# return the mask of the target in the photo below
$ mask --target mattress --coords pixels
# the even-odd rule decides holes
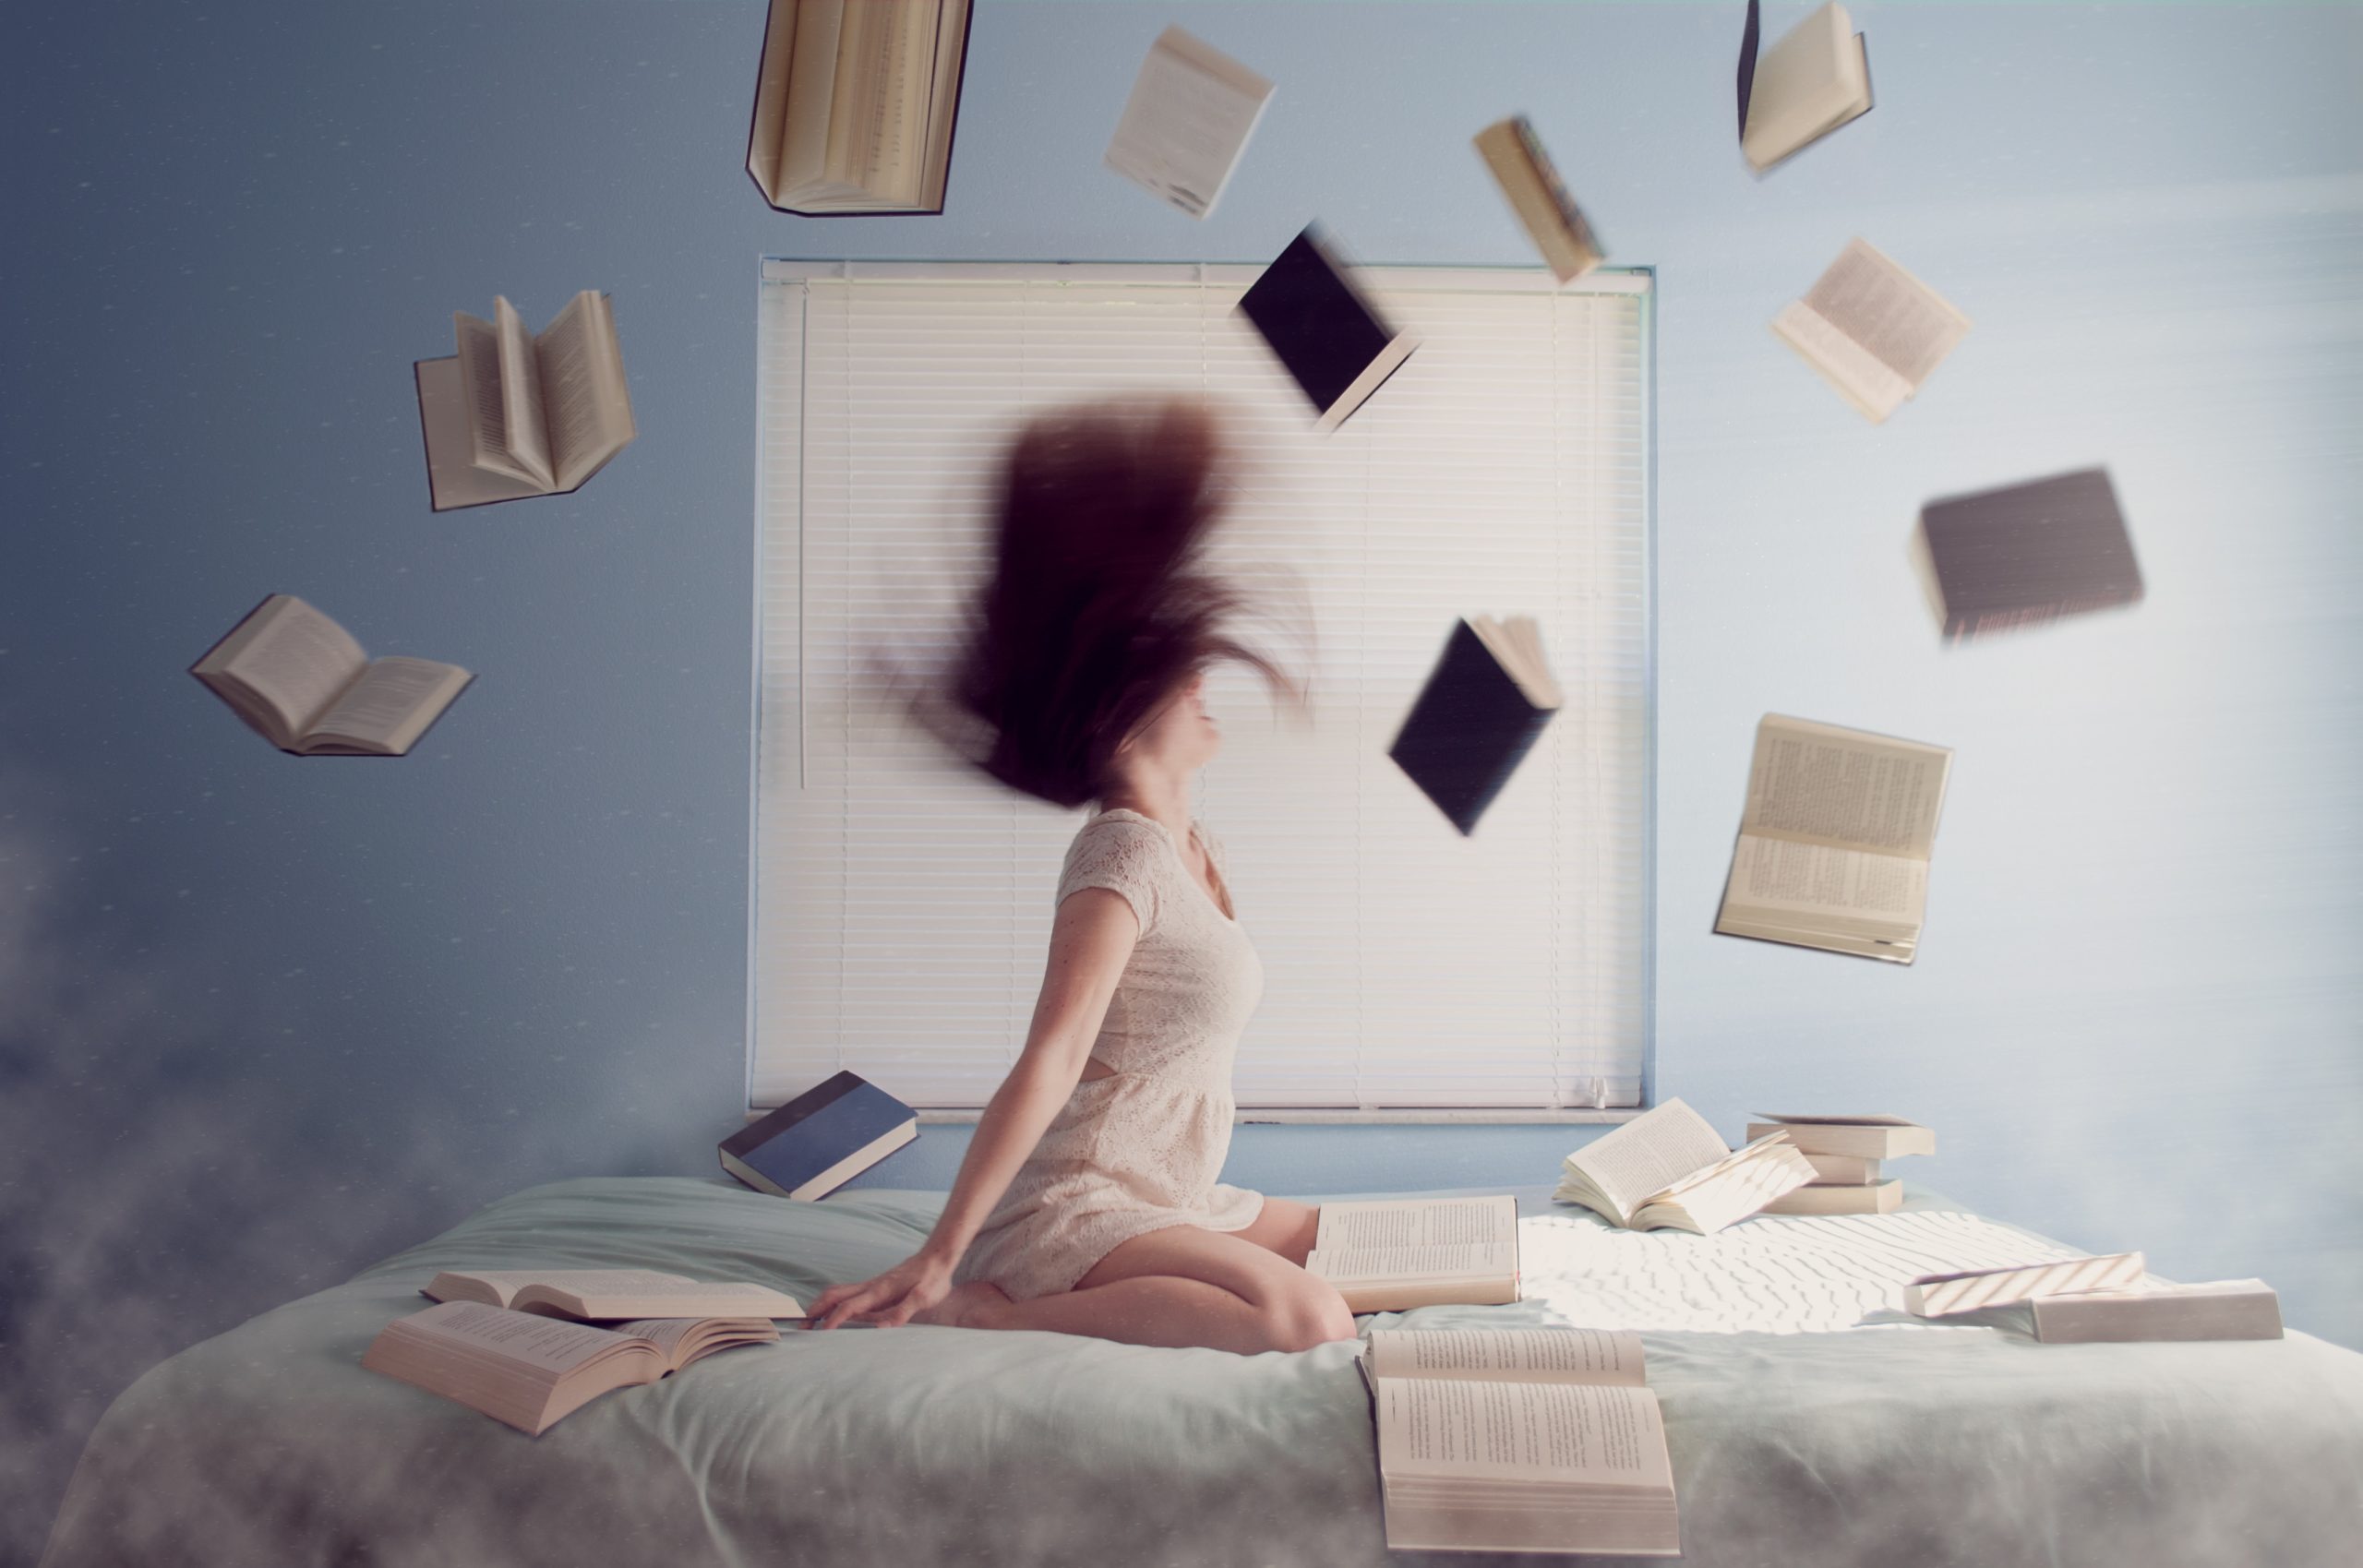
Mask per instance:
[[[809,1299],[828,1283],[865,1278],[909,1254],[942,1211],[943,1192],[864,1189],[798,1204],[712,1179],[640,1178],[572,1180],[521,1191],[347,1283],[287,1304],[159,1364],[119,1397],[90,1438],[42,1562],[49,1568],[113,1564],[730,1565],[1133,1564],[1216,1568],[1539,1562],[1515,1555],[1390,1553],[1384,1545],[1370,1406],[1349,1342],[1267,1355],[1135,1347],[1063,1335],[917,1326],[786,1333],[781,1344],[726,1352],[656,1384],[606,1395],[536,1439],[357,1365],[370,1339],[439,1268],[630,1265],[770,1283]],[[2249,1344],[2040,1346],[2006,1312],[1925,1325],[1894,1310],[1895,1287],[1911,1274],[2074,1252],[1916,1190],[1893,1215],[1752,1219],[1713,1237],[1621,1231],[1519,1188],[1523,1300],[1365,1316],[1361,1327],[1579,1324],[1638,1328],[1665,1418],[1687,1562],[1706,1567],[2347,1562],[2363,1519],[2363,1357],[2303,1335]]]

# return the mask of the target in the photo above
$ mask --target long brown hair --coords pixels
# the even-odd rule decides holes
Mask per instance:
[[[1002,469],[992,574],[972,605],[968,635],[947,693],[968,722],[964,752],[1002,784],[1062,807],[1084,805],[1105,792],[1115,749],[1200,669],[1232,659],[1256,669],[1281,698],[1298,698],[1301,688],[1273,658],[1234,635],[1233,625],[1250,607],[1241,592],[1205,566],[1202,545],[1220,517],[1228,458],[1217,418],[1203,401],[1169,397],[1070,405],[1033,418],[1014,439]]]

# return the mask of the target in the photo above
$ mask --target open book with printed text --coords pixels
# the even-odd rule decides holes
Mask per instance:
[[[582,290],[538,333],[529,332],[510,302],[497,296],[493,321],[455,312],[456,355],[417,362],[414,368],[434,511],[575,491],[632,441],[636,431],[611,305],[604,294]]]
[[[190,671],[248,724],[280,748],[300,755],[402,756],[407,751],[474,677],[459,665],[396,655],[372,660],[338,622],[294,595],[270,594],[193,665]]]
[[[1815,1169],[1789,1143],[1786,1131],[1774,1131],[1733,1152],[1698,1114],[1678,1097],[1670,1099],[1566,1155],[1554,1200],[1589,1208],[1616,1227],[1635,1229],[1674,1228],[1708,1235],[1757,1213],[1776,1199],[1814,1180]]]
[[[1507,1193],[1475,1197],[1337,1202],[1321,1204],[1314,1244],[1306,1260],[1306,1271],[1331,1281],[1355,1313],[1400,1311],[1441,1303],[1501,1304],[1519,1299],[1517,1219],[1515,1197]]]
[[[521,1311],[588,1320],[730,1317],[798,1320],[807,1315],[797,1299],[768,1287],[744,1282],[702,1282],[669,1273],[642,1269],[544,1270],[440,1272],[421,1291],[437,1301],[468,1300]]]
[[[750,177],[773,209],[804,215],[941,213],[943,207],[970,26],[971,0],[770,0],[745,162]]]

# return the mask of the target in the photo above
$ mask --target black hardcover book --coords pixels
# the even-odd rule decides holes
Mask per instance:
[[[1940,602],[1946,638],[1958,640],[2042,623],[2076,613],[2137,603],[2144,589],[2123,518],[2105,469],[2094,468],[1928,503],[1921,514],[1922,537]]]
[[[724,1169],[757,1190],[798,1200],[819,1199],[918,1137],[918,1117],[911,1107],[849,1071],[841,1071],[816,1087],[780,1107],[722,1143],[717,1149]]]
[[[1459,621],[1388,754],[1464,835],[1469,834],[1560,706],[1560,694],[1542,663],[1540,642],[1530,619],[1500,623]]]
[[[1396,331],[1378,316],[1310,226],[1293,241],[1246,292],[1239,305],[1318,412],[1320,429],[1335,429],[1390,377],[1419,343],[1415,334]]]

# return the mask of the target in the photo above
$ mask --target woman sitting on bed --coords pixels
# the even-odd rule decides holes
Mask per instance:
[[[1235,1112],[1229,1081],[1238,1040],[1262,992],[1261,964],[1230,904],[1220,844],[1190,817],[1194,778],[1221,745],[1203,699],[1204,667],[1222,657],[1248,662],[1282,691],[1289,683],[1272,664],[1221,631],[1235,598],[1194,563],[1214,515],[1221,448],[1212,418],[1199,405],[1171,401],[1062,410],[1027,426],[1005,466],[995,574],[980,603],[955,700],[984,736],[978,760],[1002,782],[1065,808],[1098,803],[1066,855],[1042,985],[1023,1053],[983,1112],[939,1222],[916,1255],[866,1283],[833,1286],[813,1303],[809,1325],[827,1329],[848,1320],[1057,1331],[1145,1345],[1293,1351],[1357,1334],[1337,1288],[1304,1271],[1318,1209],[1218,1183]]]

